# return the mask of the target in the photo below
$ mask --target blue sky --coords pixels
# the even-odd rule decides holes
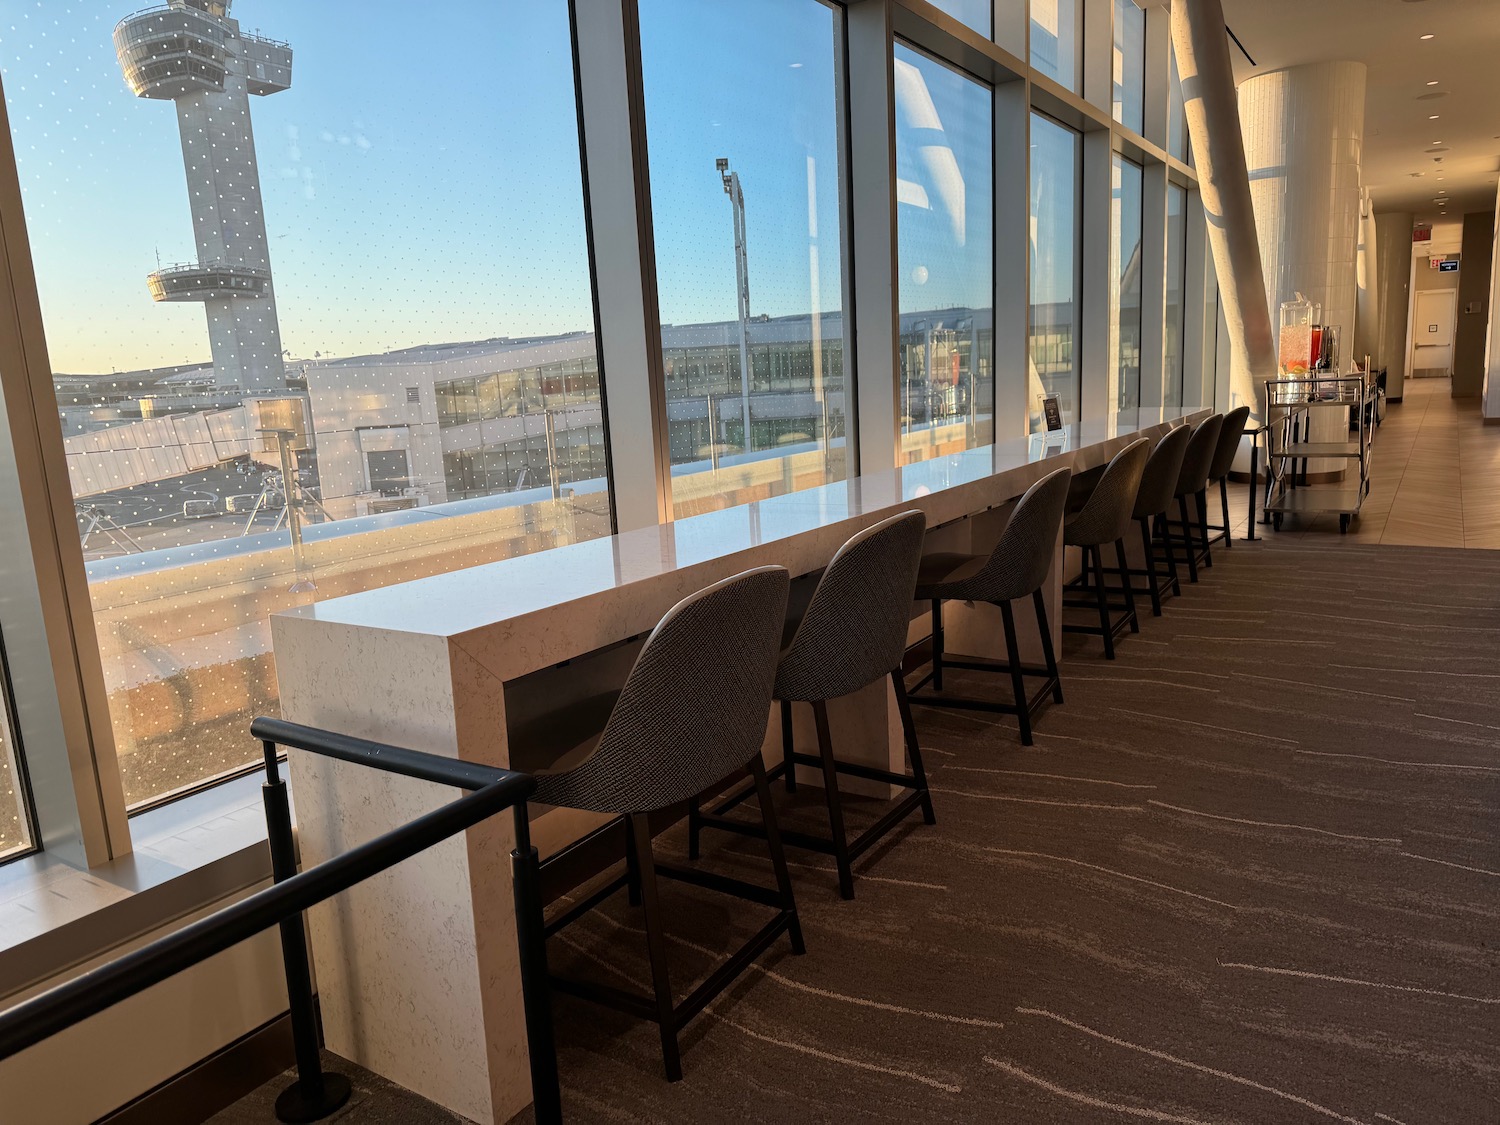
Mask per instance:
[[[354,354],[433,341],[592,328],[566,4],[559,0],[453,3],[431,8],[339,0],[237,0],[233,11],[245,30],[289,41],[294,51],[292,88],[250,101],[284,345],[295,356]],[[712,162],[723,155],[741,175],[746,195],[752,313],[806,313],[815,293],[824,312],[841,308],[833,13],[815,0],[763,0],[733,5],[690,0],[641,0],[647,119],[663,320],[679,323],[735,316],[732,216]],[[207,360],[208,342],[201,305],[152,305],[144,276],[158,265],[196,258],[173,105],[135,98],[124,86],[110,38],[114,23],[136,5],[95,0],[0,0],[0,55],[53,363],[58,371],[101,371]],[[902,205],[903,271],[926,265],[923,283],[902,282],[903,308],[989,303],[973,263],[988,254],[989,122],[967,109],[978,89],[943,71],[930,90],[968,190],[966,249],[939,213]]]

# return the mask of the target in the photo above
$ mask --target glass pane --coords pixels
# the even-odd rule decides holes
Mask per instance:
[[[1144,49],[1145,13],[1133,0],[1114,0],[1113,83],[1113,117],[1126,127],[1138,133],[1143,131],[1145,53]]]
[[[1182,160],[1187,161],[1187,131],[1182,90],[1175,50],[1170,50],[1168,129],[1168,150],[1170,154]]]
[[[1113,161],[1111,266],[1111,362],[1118,389],[1117,401],[1120,411],[1137,408],[1140,402],[1141,278],[1142,195],[1143,173],[1138,165],[1115,154]]]
[[[900,340],[900,389],[903,463],[909,463],[993,442],[993,248],[992,225],[993,169],[992,90],[898,43],[895,54]]]
[[[1082,0],[1030,0],[1030,60],[1032,67],[1070,89],[1078,90],[1082,18]]]
[[[1029,408],[1031,433],[1045,428],[1038,395],[1058,394],[1064,422],[1076,421],[1079,369],[1077,348],[1080,300],[1079,244],[1081,136],[1041,114],[1031,114],[1031,170],[1030,381]]]
[[[957,19],[987,37],[992,37],[992,0],[930,0],[933,6]]]
[[[3,649],[0,652],[0,860],[12,857],[29,850],[32,842],[29,821],[25,811],[26,800],[19,760],[19,748],[15,739],[15,729],[10,709],[10,693]]]
[[[245,2],[228,15],[180,0],[140,13],[82,0],[53,0],[44,7],[13,5],[4,78],[126,800],[136,807],[255,761],[249,718],[278,710],[268,615],[285,608],[609,533],[610,521],[566,0],[446,5],[414,20],[375,18],[356,0]]]
[[[1167,191],[1165,337],[1165,370],[1164,405],[1181,406],[1183,398],[1184,355],[1183,350],[1185,309],[1183,295],[1186,262],[1185,229],[1187,193],[1185,188],[1169,183]]]
[[[755,4],[705,4],[698,0],[642,0],[640,20],[674,507],[679,517],[839,480],[847,474],[836,51],[837,13],[817,0],[764,0]],[[708,42],[735,45],[730,51],[701,50]]]

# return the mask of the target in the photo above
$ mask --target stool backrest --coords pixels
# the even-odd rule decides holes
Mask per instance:
[[[778,668],[775,693],[780,700],[829,699],[848,694],[889,674],[900,665],[906,644],[916,578],[927,524],[923,512],[911,511],[887,519],[858,533],[841,547],[823,573],[795,635]]]
[[[1110,543],[1122,538],[1128,529],[1142,476],[1150,451],[1150,441],[1140,437],[1113,457],[1083,507],[1069,522],[1068,541],[1077,544],[1095,544]]]
[[[743,767],[760,749],[765,735],[789,589],[789,574],[783,567],[765,566],[725,579],[679,602],[660,621],[640,651],[594,753],[570,772],[547,778],[548,801],[572,808],[609,813],[650,812],[686,800]]]
[[[1035,483],[1022,495],[990,556],[973,580],[974,587],[985,590],[985,600],[1001,601],[1026,596],[1042,585],[1050,568],[1066,503],[1072,474],[1069,468],[1059,468]]]
[[[1225,415],[1207,477],[1207,482],[1216,482],[1227,476],[1230,471],[1248,420],[1250,409],[1249,405],[1243,405],[1232,410]]]
[[[1223,415],[1215,413],[1201,422],[1193,431],[1186,448],[1175,491],[1175,496],[1185,496],[1195,494],[1205,488],[1211,463],[1223,421]]]
[[[1184,455],[1193,431],[1185,425],[1173,428],[1159,440],[1147,461],[1138,491],[1132,515],[1134,519],[1149,519],[1165,512],[1174,498],[1174,490],[1181,471]]]

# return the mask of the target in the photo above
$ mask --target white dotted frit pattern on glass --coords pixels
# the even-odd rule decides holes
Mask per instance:
[[[1083,0],[1030,0],[1030,63],[1035,70],[1053,79],[1070,90],[1078,90],[1080,73],[1079,58],[1082,41]]]
[[[8,5],[4,82],[126,802],[138,808],[254,762],[249,719],[278,709],[268,618],[277,610],[609,533],[610,507],[583,205],[567,2],[451,3],[415,20],[376,15],[366,4],[239,0],[221,12],[175,0],[143,11],[93,0],[48,0],[47,5]]]
[[[994,430],[993,297],[993,98],[991,89],[898,42],[894,55],[899,283],[899,383],[901,418],[901,463],[910,463],[992,443]]]
[[[1116,385],[1116,403],[1120,412],[1137,408],[1141,401],[1142,264],[1143,173],[1141,166],[1116,154],[1112,163],[1112,191],[1110,329],[1111,373]]]
[[[843,309],[837,44],[841,14],[818,0],[759,0],[754,4],[705,4],[697,0],[641,0],[639,12],[674,514],[682,517],[844,479],[847,474],[847,414],[850,406]],[[708,43],[734,44],[733,51],[701,50]]]
[[[1113,71],[1112,92],[1113,114],[1116,121],[1137,133],[1144,132],[1145,44],[1145,13],[1134,0],[1114,0]]]
[[[26,814],[21,771],[12,718],[9,711],[9,687],[7,683],[0,682],[0,754],[0,859],[12,856],[29,848],[32,842],[29,824]],[[6,674],[3,662],[0,662],[0,678]]]

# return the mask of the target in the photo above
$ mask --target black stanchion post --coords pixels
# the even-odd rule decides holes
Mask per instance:
[[[538,854],[530,842],[527,804],[523,802],[514,807],[516,846],[512,853],[513,892],[533,1097],[534,1117],[538,1125],[560,1125],[562,1118],[560,1091],[552,1018],[550,977],[547,964]]]
[[[275,1107],[277,1119],[288,1124],[317,1121],[332,1114],[350,1098],[351,1086],[344,1076],[322,1072],[319,1050],[319,1037],[302,914],[294,914],[279,924],[298,1075],[298,1079],[278,1096]],[[279,884],[297,873],[287,788],[279,772],[275,743],[264,742],[266,777],[263,792],[274,881]]]

